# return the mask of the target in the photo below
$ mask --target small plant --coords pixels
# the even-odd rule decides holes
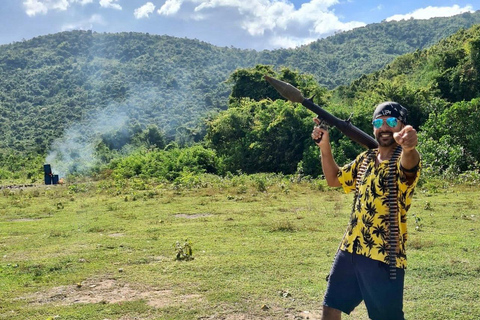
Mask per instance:
[[[240,194],[245,194],[247,192],[248,188],[245,184],[242,184],[238,186],[238,188],[237,193]]]
[[[267,190],[267,183],[266,178],[262,177],[256,177],[254,181],[256,186],[257,191],[262,192],[266,192]]]
[[[424,210],[433,210],[432,206],[430,201],[426,201],[425,205],[424,206]]]
[[[420,231],[421,227],[422,227],[421,218],[414,214],[413,215],[413,216],[415,220],[415,229],[418,231]]]
[[[189,261],[194,260],[192,246],[191,242],[190,242],[187,238],[183,244],[181,242],[177,241],[175,245],[176,256],[175,260],[180,261]]]
[[[281,222],[277,222],[273,227],[272,225],[272,232],[293,232],[297,231],[295,225],[289,221],[279,221]]]

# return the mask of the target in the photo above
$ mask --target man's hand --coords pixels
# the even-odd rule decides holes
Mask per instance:
[[[329,134],[327,129],[321,127],[321,121],[317,118],[313,119],[316,124],[312,132],[312,138],[320,149],[321,154],[321,158],[322,168],[324,175],[328,185],[332,187],[337,187],[342,186],[336,174],[339,172],[339,168],[334,160],[330,144]]]
[[[324,146],[329,145],[330,141],[329,140],[329,135],[328,130],[324,129],[325,128],[320,127],[321,121],[317,118],[313,119],[316,124],[316,125],[313,130],[311,135],[316,144],[321,148]]]
[[[418,139],[417,132],[411,125],[408,125],[398,132],[395,132],[393,136],[396,142],[401,146],[404,151],[409,151],[414,150],[418,143]]]

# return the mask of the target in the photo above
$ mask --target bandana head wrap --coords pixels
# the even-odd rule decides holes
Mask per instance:
[[[387,101],[382,103],[377,106],[373,114],[373,120],[383,116],[394,117],[406,124],[407,118],[407,109],[403,107],[403,106],[396,102]]]

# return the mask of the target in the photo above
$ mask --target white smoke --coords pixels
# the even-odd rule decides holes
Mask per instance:
[[[74,173],[81,173],[88,172],[99,162],[95,155],[95,147],[99,142],[102,135],[118,131],[127,125],[129,118],[123,107],[113,104],[105,109],[96,113],[89,119],[73,125],[66,129],[63,136],[55,140],[52,145],[51,150],[46,158],[46,163],[50,164],[54,174],[58,174],[60,178],[65,177],[69,174]]]

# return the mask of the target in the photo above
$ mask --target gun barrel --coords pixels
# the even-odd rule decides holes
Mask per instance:
[[[344,134],[354,141],[360,144],[369,149],[373,149],[378,148],[378,144],[376,140],[372,137],[360,129],[353,125],[350,121],[346,121],[338,118],[328,112],[312,102],[312,101],[308,99],[304,99],[302,103],[303,106],[315,113],[328,124],[337,128]]]
[[[312,100],[304,98],[300,90],[288,83],[265,75],[264,78],[268,82],[285,98],[290,101],[300,103],[308,109],[318,115],[318,117],[322,119],[331,126],[337,127],[339,130],[351,139],[369,149],[374,149],[378,147],[378,144],[376,140],[366,133],[353,125],[350,121],[341,120],[315,104]]]

